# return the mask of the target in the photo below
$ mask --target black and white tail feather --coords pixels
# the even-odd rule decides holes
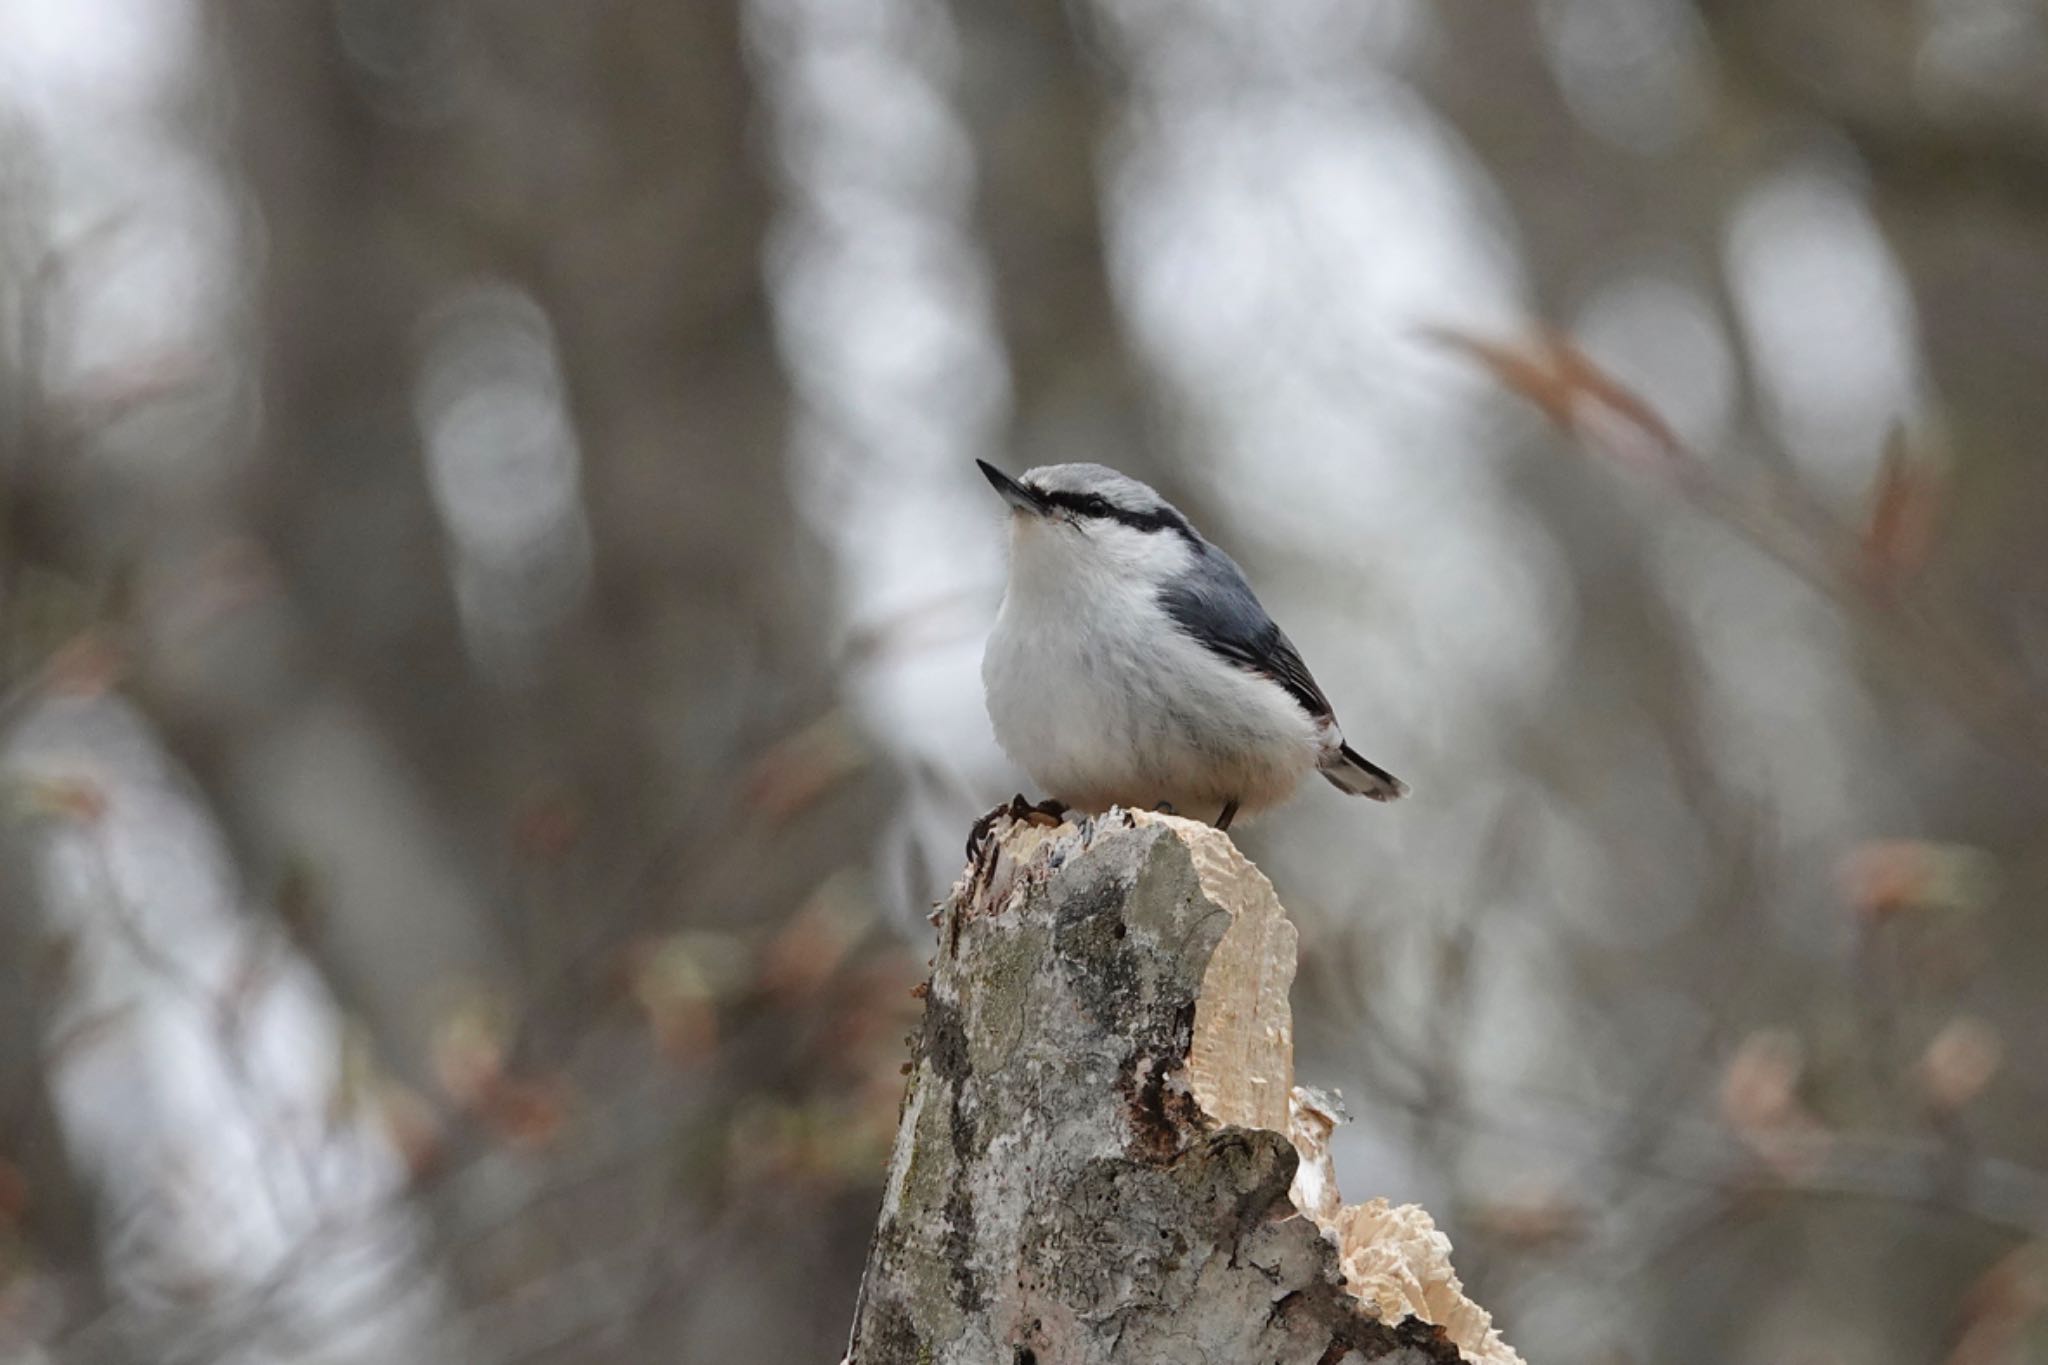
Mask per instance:
[[[1365,758],[1347,743],[1340,743],[1335,756],[1324,762],[1320,770],[1325,779],[1344,792],[1383,802],[1395,800],[1407,794],[1408,786],[1392,774]]]

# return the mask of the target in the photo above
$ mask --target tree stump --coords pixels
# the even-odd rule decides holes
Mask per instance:
[[[1325,1146],[1334,1106],[1293,1084],[1290,990],[1296,937],[1269,884],[1219,830],[1170,816],[1115,810],[1073,826],[1000,820],[937,915],[939,942],[881,1211],[856,1310],[848,1365],[1235,1365],[1444,1364],[1521,1365],[1451,1274],[1447,1243],[1419,1209],[1340,1205]]]

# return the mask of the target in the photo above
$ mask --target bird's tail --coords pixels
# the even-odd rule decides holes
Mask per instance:
[[[1366,759],[1347,743],[1342,743],[1337,750],[1326,757],[1320,767],[1323,776],[1342,791],[1383,802],[1398,799],[1407,793],[1408,786],[1395,776]]]

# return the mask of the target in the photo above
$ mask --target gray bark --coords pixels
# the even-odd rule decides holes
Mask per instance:
[[[1444,1329],[1382,1307],[1342,1277],[1339,1248],[1310,1213],[1336,1192],[1319,1181],[1297,1183],[1297,1141],[1325,1171],[1319,1133],[1298,1121],[1310,1092],[1293,1091],[1288,995],[1296,938],[1268,884],[1220,833],[1183,820],[1115,811],[1074,828],[1002,822],[938,913],[938,947],[880,1219],[864,1277],[849,1354],[850,1365],[924,1365],[929,1362],[1132,1365],[1203,1360],[1318,1365],[1372,1360],[1399,1365],[1513,1358],[1474,1308],[1484,1350],[1464,1356]],[[1444,1262],[1439,1287],[1466,1309]]]

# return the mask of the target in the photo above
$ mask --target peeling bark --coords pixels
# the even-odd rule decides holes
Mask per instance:
[[[1339,1209],[1321,1142],[1332,1122],[1328,1104],[1294,1087],[1288,993],[1295,967],[1295,934],[1266,881],[1217,830],[1167,816],[1115,811],[1077,826],[1000,823],[938,915],[939,948],[847,1361],[854,1365],[1141,1365],[1217,1361],[1302,1365],[1520,1362],[1457,1288],[1442,1239],[1419,1210]],[[1339,1218],[1356,1227],[1398,1231],[1384,1246],[1342,1246]],[[1378,1299],[1346,1284],[1339,1264],[1374,1266]],[[1296,1208],[1297,1146],[1310,1157],[1304,1208]]]

